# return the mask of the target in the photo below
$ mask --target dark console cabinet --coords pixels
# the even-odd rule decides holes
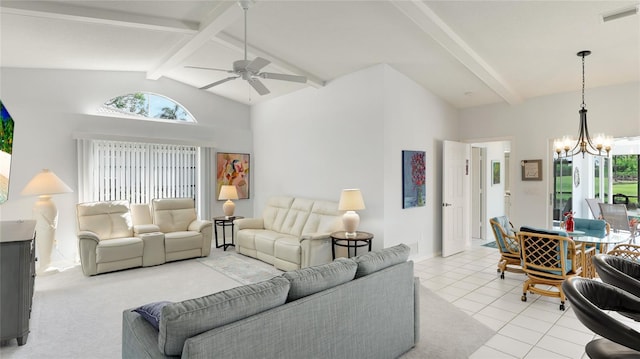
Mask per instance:
[[[12,233],[8,233],[3,229],[0,241],[0,341],[6,341],[16,338],[19,346],[26,344],[29,331],[29,321],[31,312],[35,275],[35,248],[34,239],[21,239],[11,238]]]

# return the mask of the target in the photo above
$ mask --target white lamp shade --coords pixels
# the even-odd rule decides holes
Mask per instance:
[[[34,176],[21,192],[22,195],[49,195],[73,192],[71,188],[64,183],[60,178],[48,169],[44,169]]]
[[[338,210],[352,211],[365,209],[365,206],[361,192],[359,189],[344,189],[341,194],[338,206]]]
[[[219,196],[218,200],[225,200],[238,199],[238,196],[236,188],[234,185],[223,185],[220,190]]]

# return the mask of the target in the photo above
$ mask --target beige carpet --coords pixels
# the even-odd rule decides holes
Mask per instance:
[[[147,303],[162,300],[177,301],[202,296],[241,285],[253,276],[273,276],[281,273],[266,264],[231,252],[213,250],[210,259],[225,257],[224,263],[240,263],[249,269],[235,270],[227,265],[213,266],[206,259],[199,260],[195,259],[169,263],[159,266],[134,269],[88,277],[83,276],[79,266],[59,273],[37,277],[30,327],[31,331],[26,345],[19,347],[14,339],[0,348],[0,358],[66,358],[119,358],[121,354],[122,311]],[[494,334],[491,330],[426,288],[421,288],[421,339],[416,348],[406,354],[404,358],[454,359],[467,357]],[[229,260],[229,256],[238,258]],[[245,273],[250,277],[242,277]]]

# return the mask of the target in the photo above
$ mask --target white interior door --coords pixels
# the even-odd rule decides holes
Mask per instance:
[[[443,201],[442,206],[443,212],[442,216],[443,220],[442,227],[442,253],[443,257],[449,256],[463,251],[470,246],[470,218],[471,214],[470,187],[470,145],[468,144],[451,141],[444,141],[443,146]]]

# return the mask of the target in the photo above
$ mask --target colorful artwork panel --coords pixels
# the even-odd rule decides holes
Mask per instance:
[[[423,151],[406,151],[402,150],[402,173],[403,195],[403,208],[421,207],[426,205],[426,153]]]
[[[217,165],[216,186],[216,199],[218,198],[222,185],[235,185],[239,199],[249,199],[250,183],[250,154],[232,153],[228,153],[218,152],[216,156]]]

